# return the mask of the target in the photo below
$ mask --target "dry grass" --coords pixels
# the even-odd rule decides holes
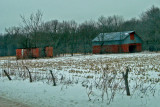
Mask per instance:
[[[48,84],[52,84],[52,79],[49,70],[52,70],[54,75],[56,79],[57,84],[62,84],[67,86],[81,82],[82,86],[86,88],[88,97],[89,97],[89,100],[93,99],[94,95],[94,90],[102,90],[102,94],[100,95],[103,102],[104,98],[105,94],[106,94],[108,101],[109,104],[113,99],[117,91],[125,90],[122,76],[122,72],[126,72],[126,67],[130,67],[129,78],[129,83],[134,83],[132,87],[132,94],[136,93],[136,90],[139,90],[137,95],[141,95],[144,96],[144,92],[143,95],[140,91],[144,91],[145,87],[151,87],[155,84],[160,83],[160,77],[159,79],[160,73],[160,54],[158,53],[149,53],[143,54],[143,53],[139,55],[125,54],[117,54],[111,55],[114,57],[110,57],[110,55],[89,55],[85,56],[67,57],[59,58],[43,59],[39,59],[17,60],[13,58],[7,58],[0,59],[1,60],[3,60],[3,64],[2,62],[0,66],[2,69],[10,70],[8,72],[12,75],[23,78],[24,79],[28,79],[29,77],[28,73],[25,67],[26,66],[31,72],[33,76],[33,80],[36,81],[42,81],[47,83]],[[108,92],[110,91],[111,92],[110,96],[109,96]],[[145,94],[147,95],[147,91],[145,91]],[[122,55],[123,57],[120,56]],[[126,56],[129,55],[128,57]]]

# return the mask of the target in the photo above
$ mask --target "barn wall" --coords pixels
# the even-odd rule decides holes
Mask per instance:
[[[129,44],[124,44],[120,46],[121,48],[121,52],[128,53],[129,51]]]
[[[93,46],[93,54],[102,53],[118,53],[120,49],[120,45],[105,45],[103,46]]]
[[[137,43],[135,44],[134,42],[133,44],[129,44],[115,45],[111,45],[97,46],[93,46],[93,54],[106,53],[121,53],[121,52],[125,53],[129,53],[129,46],[132,46],[130,45],[135,46],[136,46],[136,48],[135,52],[139,52],[142,51],[142,47],[141,43]]]
[[[138,43],[140,44],[137,44],[137,52],[141,52],[142,50],[142,44]]]
[[[103,43],[103,45],[117,45],[121,43],[121,41],[104,41],[104,42],[99,41],[95,41],[91,43],[93,44],[91,45],[96,46],[101,45]]]
[[[130,36],[129,36],[123,40],[122,44],[126,44],[137,43],[142,43],[142,41],[140,37],[135,34],[134,35],[134,40],[131,40]]]

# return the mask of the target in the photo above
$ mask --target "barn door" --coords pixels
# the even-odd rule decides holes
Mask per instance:
[[[132,53],[136,52],[136,45],[130,45],[129,48],[129,52]]]

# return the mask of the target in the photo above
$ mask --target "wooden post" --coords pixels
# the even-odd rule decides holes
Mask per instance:
[[[125,82],[125,87],[127,95],[128,96],[130,96],[130,92],[128,84],[128,76],[129,68],[127,67],[125,75],[124,72],[122,72],[123,78]]]
[[[8,73],[4,70],[5,75],[7,76],[10,81],[12,80]]]
[[[32,78],[31,73],[27,67],[25,66],[29,74],[30,80],[30,82],[32,82]]]
[[[52,78],[53,82],[53,86],[56,86],[55,77],[54,78],[53,74],[51,69],[50,71]]]

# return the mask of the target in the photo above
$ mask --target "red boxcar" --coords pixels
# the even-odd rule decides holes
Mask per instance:
[[[22,59],[22,54],[21,53],[22,49],[16,49],[16,55],[17,59]]]
[[[16,49],[16,55],[17,59],[24,59],[29,57],[28,54],[28,53],[27,49]]]
[[[45,50],[46,57],[53,57],[53,47],[46,47]]]
[[[16,55],[17,59],[20,59],[33,58],[48,57],[53,57],[53,47],[44,47],[46,48],[41,49],[43,48],[34,48],[20,49],[16,49]]]
[[[40,56],[40,48],[32,48],[31,51],[31,57],[34,58],[39,58]]]

